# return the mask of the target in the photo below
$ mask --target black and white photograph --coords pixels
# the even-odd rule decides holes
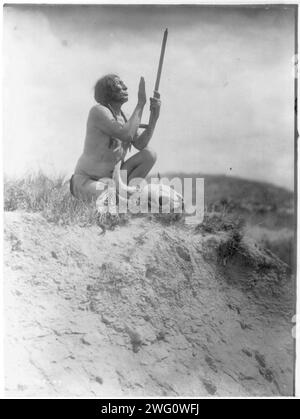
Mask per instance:
[[[148,405],[148,413],[199,413],[198,398],[293,398],[297,397],[296,375],[297,255],[297,167],[298,5],[294,3],[163,4],[45,3],[4,3],[3,8],[2,146],[3,212],[3,398],[117,399],[124,406],[121,412],[117,403],[104,404],[100,413],[137,415],[137,406],[124,404],[126,399],[168,399],[168,404]]]

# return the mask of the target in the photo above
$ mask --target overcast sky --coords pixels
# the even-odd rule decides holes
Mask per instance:
[[[145,77],[148,97],[152,94],[163,32],[168,26],[169,35],[160,89],[162,100],[161,116],[151,143],[159,156],[154,172],[177,171],[225,174],[266,181],[292,188],[294,139],[293,122],[293,88],[292,57],[294,53],[294,11],[293,7],[257,8],[252,7],[154,6],[5,6],[4,21],[4,45],[5,63],[4,86],[4,170],[7,175],[23,175],[26,171],[40,168],[48,173],[64,173],[70,175],[82,151],[88,111],[93,104],[93,87],[97,79],[107,72],[118,73],[128,85],[130,98],[124,109],[130,114],[136,104],[138,82],[141,75]],[[147,122],[147,112],[143,119]]]

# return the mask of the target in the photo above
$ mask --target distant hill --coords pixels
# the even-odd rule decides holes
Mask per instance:
[[[224,199],[237,201],[259,205],[258,204],[280,208],[293,208],[293,202],[294,196],[293,192],[281,187],[268,183],[250,180],[241,178],[222,175],[209,175],[201,173],[194,173],[190,174],[169,172],[161,175],[163,177],[171,178],[176,177],[182,179],[186,177],[195,178],[205,178],[205,196],[206,204],[209,205]]]
[[[190,174],[168,172],[160,176],[170,179],[176,177],[182,179],[187,177],[192,178],[204,178],[205,208],[210,211],[224,211],[240,215],[253,225],[260,225],[266,228],[273,229],[288,228],[293,230],[294,224],[294,193],[284,188],[272,184],[223,175],[207,175],[200,173],[194,173]],[[194,180],[193,185],[193,194],[195,197],[195,187],[196,183]]]

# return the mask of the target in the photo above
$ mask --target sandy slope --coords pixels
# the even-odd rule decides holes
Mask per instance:
[[[62,227],[50,225],[38,214],[5,213],[6,384],[7,396],[86,396],[90,397],[139,396],[254,396],[291,395],[293,377],[292,300],[293,286],[280,265],[271,255],[264,254],[250,242],[245,245],[248,253],[245,257],[240,255],[228,261],[220,260],[216,250],[221,241],[226,239],[225,233],[216,236],[195,234],[190,227],[176,226],[164,227],[159,224],[142,219],[136,219],[126,226],[101,236],[98,228]],[[262,261],[259,270],[253,261],[257,258]]]

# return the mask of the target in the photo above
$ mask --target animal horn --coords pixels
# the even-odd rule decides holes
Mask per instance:
[[[115,167],[113,174],[113,179],[115,183],[118,193],[122,195],[123,196],[127,193],[131,195],[137,191],[137,187],[131,186],[129,186],[123,182],[120,172],[121,168],[122,161],[120,161]]]

